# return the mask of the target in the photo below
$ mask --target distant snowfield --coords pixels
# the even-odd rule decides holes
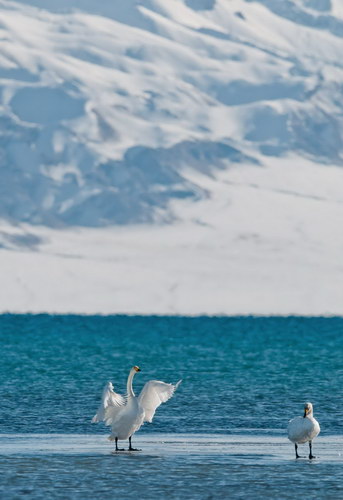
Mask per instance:
[[[237,167],[225,171],[209,185],[207,176],[196,180],[211,188],[212,198],[198,203],[177,202],[173,210],[183,214],[183,221],[170,225],[57,230],[25,225],[14,227],[3,223],[0,228],[4,249],[0,251],[0,310],[13,312],[165,314],[199,315],[274,314],[289,315],[343,314],[343,233],[341,229],[343,217],[343,169],[331,166],[320,166],[290,158],[274,164],[274,160],[262,167]],[[26,240],[33,241],[31,250],[27,250]],[[285,167],[288,171],[287,182],[284,176]],[[25,243],[21,249],[20,235]]]
[[[343,146],[343,63],[343,9],[341,0],[23,0],[0,0],[0,311],[65,313],[196,314],[343,314]]]

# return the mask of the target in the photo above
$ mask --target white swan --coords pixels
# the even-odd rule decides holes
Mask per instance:
[[[181,380],[174,385],[154,380],[147,382],[144,386],[139,396],[136,397],[132,388],[132,383],[134,375],[141,370],[138,366],[133,366],[130,371],[127,382],[127,394],[126,398],[114,392],[112,383],[108,382],[103,391],[101,404],[96,414],[91,421],[94,423],[103,421],[112,427],[112,432],[109,439],[115,441],[116,451],[125,451],[118,448],[118,440],[124,440],[129,439],[129,451],[140,451],[132,447],[131,442],[131,437],[141,427],[144,422],[152,422],[153,417],[158,406],[170,399],[181,382]]]
[[[309,458],[312,459],[316,457],[312,455],[312,440],[318,435],[320,431],[320,427],[318,422],[313,416],[313,405],[309,402],[304,405],[304,413],[303,417],[300,416],[296,417],[289,421],[288,428],[288,439],[295,444],[295,448],[296,458],[301,458],[298,454],[298,444],[309,442],[309,447],[310,451]]]

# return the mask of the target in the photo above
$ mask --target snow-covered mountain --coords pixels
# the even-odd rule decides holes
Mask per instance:
[[[343,155],[343,5],[341,0],[77,0],[0,0],[0,219],[1,270],[18,270],[17,280],[4,272],[7,284],[0,309],[92,312],[253,313],[343,313],[341,254],[343,247],[340,225],[342,219]],[[55,277],[37,279],[37,269],[58,273],[62,288],[46,293]],[[330,283],[330,294],[319,287],[324,278]],[[140,293],[148,280],[149,290],[142,301]],[[100,300],[91,302],[92,291],[96,290]],[[109,245],[99,253],[96,244]]]
[[[1,53],[0,66],[1,100],[0,158],[1,172],[0,216],[9,220],[56,226],[72,225],[93,226],[172,220],[174,216],[170,208],[170,200],[182,198],[199,199],[209,194],[184,174],[185,167],[211,174],[218,168],[227,168],[233,163],[259,163],[257,152],[274,157],[284,156],[291,151],[324,163],[342,163],[343,102],[342,98],[343,72],[342,58],[343,16],[339,0],[277,0],[246,1],[242,0],[108,0],[97,2],[90,0],[33,0],[20,2],[0,1]]]

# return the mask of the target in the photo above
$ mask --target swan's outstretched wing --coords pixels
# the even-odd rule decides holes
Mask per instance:
[[[164,403],[170,399],[181,382],[181,380],[176,383],[175,385],[162,382],[162,381],[151,380],[145,384],[140,394],[138,399],[140,404],[145,410],[144,422],[152,422],[153,417],[157,408],[163,403]]]
[[[113,417],[115,413],[116,413],[125,405],[125,401],[124,397],[119,394],[114,392],[112,383],[108,382],[105,387],[103,391],[101,403],[97,411],[96,415],[92,418],[92,423],[94,423],[102,421],[106,421],[106,425],[109,417]],[[111,415],[108,414],[111,409]]]

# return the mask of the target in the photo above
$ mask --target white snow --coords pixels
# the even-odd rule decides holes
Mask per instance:
[[[197,181],[211,190],[212,198],[197,203],[175,202],[174,211],[182,215],[184,221],[164,226],[136,226],[95,229],[73,229],[57,230],[23,225],[15,228],[1,225],[0,235],[30,233],[43,240],[36,251],[18,248],[1,250],[1,279],[0,302],[2,311],[102,313],[211,314],[343,314],[342,266],[343,236],[340,225],[343,218],[343,170],[334,166],[321,167],[305,161],[300,164],[294,157],[280,161],[276,167],[272,159],[263,167],[237,167],[221,172],[219,178],[208,181],[207,177],[198,175]]]
[[[339,0],[218,0],[214,1],[170,0],[104,0],[100,3],[87,0],[0,0],[0,277],[0,310],[13,312],[185,314],[343,314],[343,233],[341,229],[343,202],[343,142],[342,61],[343,11]]]

